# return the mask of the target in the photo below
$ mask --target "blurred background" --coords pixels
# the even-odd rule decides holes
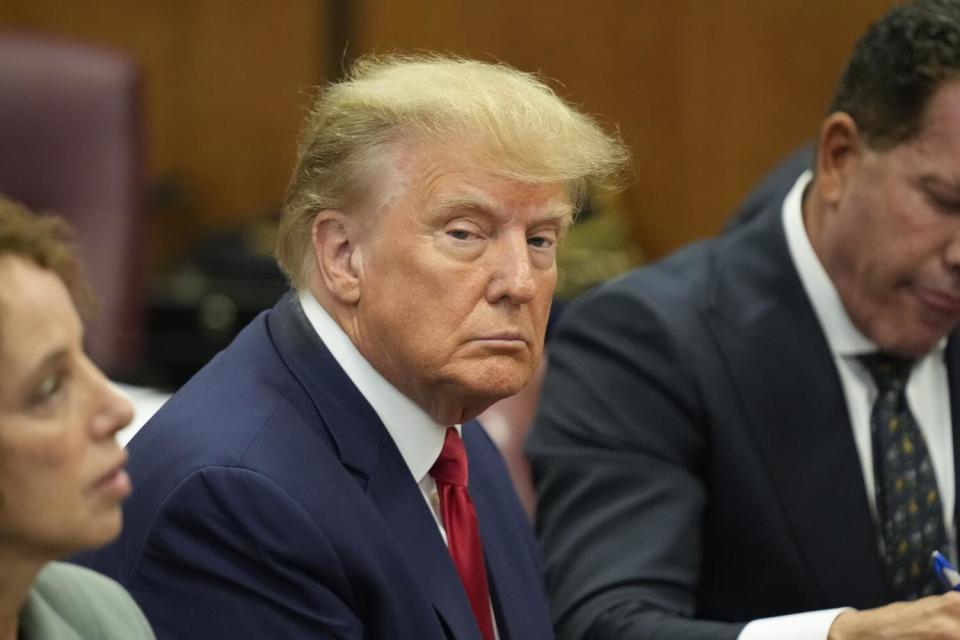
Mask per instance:
[[[848,51],[869,22],[894,3],[890,0],[522,0],[90,0],[1,0],[0,5],[0,191],[37,208],[57,210],[73,220],[102,301],[100,315],[91,326],[91,351],[114,378],[172,390],[221,347],[257,312],[271,305],[286,288],[271,258],[276,215],[294,160],[296,137],[312,87],[338,77],[352,58],[369,51],[434,50],[499,61],[552,78],[559,93],[620,131],[635,155],[633,185],[623,195],[595,194],[590,213],[565,249],[560,296],[569,298],[593,283],[718,231],[754,182],[787,153],[813,138]],[[105,205],[96,198],[115,191],[119,194]],[[112,207],[112,220],[99,216]]]

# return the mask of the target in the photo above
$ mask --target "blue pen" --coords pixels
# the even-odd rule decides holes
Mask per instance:
[[[960,573],[940,551],[934,551],[932,554],[932,562],[934,571],[947,589],[960,591]]]

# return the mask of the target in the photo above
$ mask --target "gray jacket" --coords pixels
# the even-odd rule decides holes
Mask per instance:
[[[71,564],[52,561],[41,571],[29,594],[20,618],[20,637],[26,640],[154,640],[155,636],[142,612],[127,592],[113,580],[96,572]]]

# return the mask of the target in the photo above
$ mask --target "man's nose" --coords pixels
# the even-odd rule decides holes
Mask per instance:
[[[488,303],[494,304],[505,300],[518,304],[528,303],[536,294],[535,268],[532,263],[529,247],[525,235],[521,237],[500,238],[493,252],[490,278],[487,294]]]
[[[955,278],[960,279],[960,224],[958,224],[956,229],[950,238],[943,255],[948,268],[954,273]]]

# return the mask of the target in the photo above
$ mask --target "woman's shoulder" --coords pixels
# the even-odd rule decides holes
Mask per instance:
[[[127,592],[114,580],[85,568],[67,563],[51,562],[41,571],[30,593],[21,618],[21,626],[27,638],[65,637],[70,631],[76,637],[86,640],[152,640],[154,636],[142,612]]]

